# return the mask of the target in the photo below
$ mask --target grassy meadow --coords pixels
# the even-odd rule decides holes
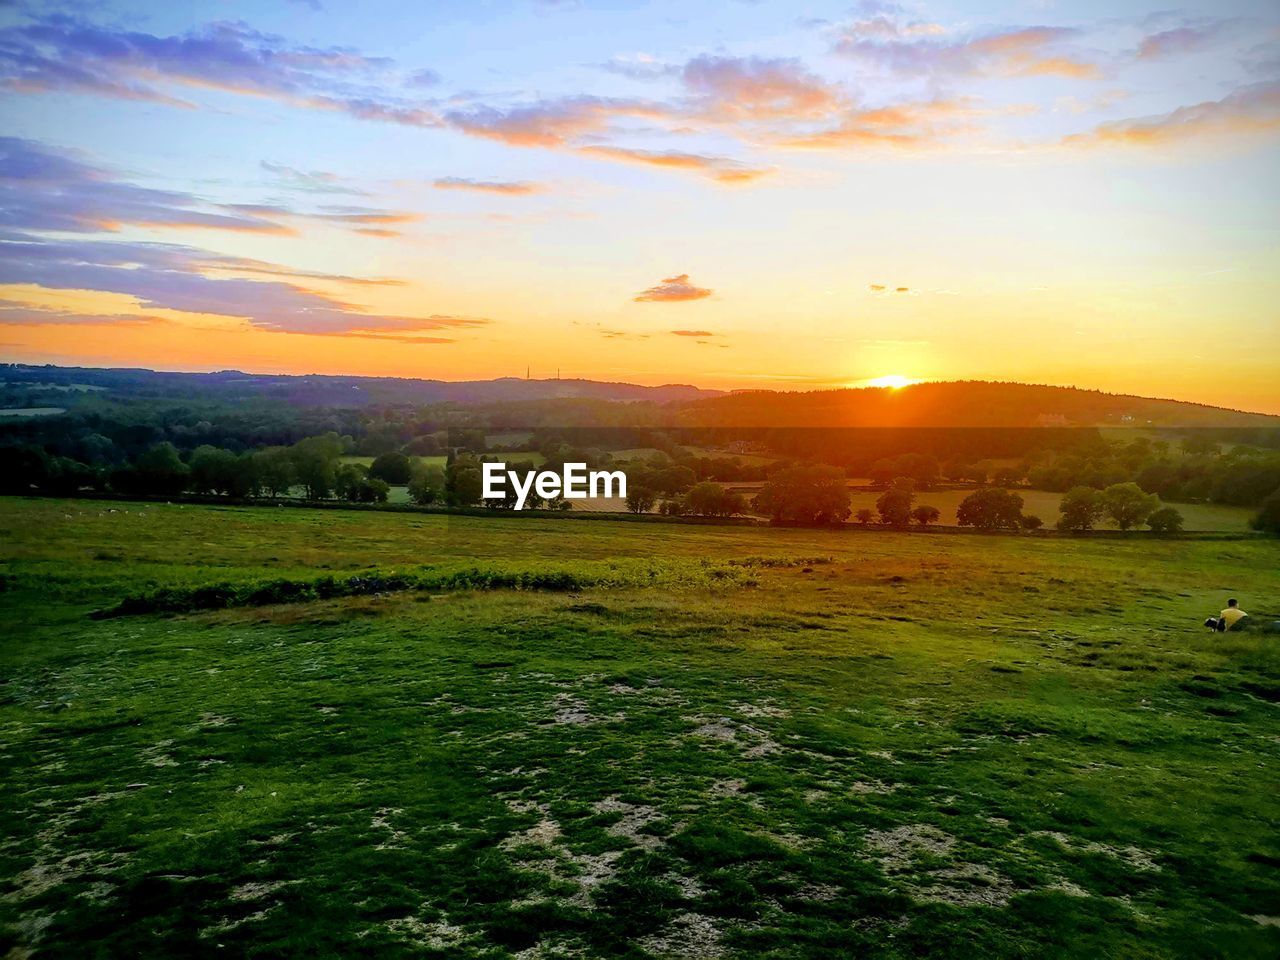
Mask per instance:
[[[0,498],[0,722],[4,784],[0,953],[10,957],[885,958],[1273,958],[1280,954],[1280,636],[1206,633],[1199,622],[1234,594],[1251,613],[1280,616],[1280,541],[932,536],[501,517]],[[414,573],[439,586],[299,602],[93,619],[90,614],[159,590],[195,597],[202,588],[369,577]],[[502,576],[546,589],[466,589]]]

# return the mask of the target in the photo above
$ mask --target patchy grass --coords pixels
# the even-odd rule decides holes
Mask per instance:
[[[1280,950],[1280,849],[1274,800],[1280,737],[1280,657],[1275,636],[1205,633],[1198,624],[1230,592],[1249,609],[1274,608],[1280,542],[1156,542],[846,535],[811,531],[177,505],[0,499],[0,614],[9,626],[0,653],[4,783],[0,950],[39,957],[305,956],[572,957],[1275,957]],[[565,591],[417,589],[92,621],[87,614],[135,595],[257,585],[409,573],[478,570],[578,576]]]

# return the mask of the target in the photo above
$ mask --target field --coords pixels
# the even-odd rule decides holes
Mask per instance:
[[[1250,529],[1249,523],[1257,510],[1218,504],[1172,504],[1184,517],[1186,531],[1243,533]],[[956,526],[956,508],[971,489],[949,489],[922,492],[917,495],[917,503],[936,506],[941,514],[938,523],[945,526]],[[1024,513],[1040,516],[1047,527],[1052,527],[1059,517],[1058,505],[1062,495],[1054,492],[1019,489],[1018,494],[1024,498]],[[615,498],[596,497],[573,502],[573,509],[603,513],[620,513],[626,511],[625,502]],[[850,508],[854,513],[865,508],[874,511],[881,492],[856,487],[851,491]],[[749,502],[762,484],[756,483],[727,483],[727,488],[741,492]]]
[[[0,409],[0,418],[6,418],[19,419],[28,417],[51,416],[57,415],[65,412],[65,408],[59,407],[30,407],[26,408],[6,408]]]
[[[527,518],[0,498],[0,657],[4,784],[0,954],[37,957],[886,958],[1273,958],[1280,954],[1280,844],[1276,787],[1280,757],[1280,636],[1206,633],[1199,622],[1233,594],[1256,616],[1279,613],[1280,542],[921,536]],[[242,598],[272,581],[370,583],[374,574],[417,574],[438,586],[300,602],[91,619],[90,614],[160,590],[198,607],[199,588],[224,583]],[[527,589],[474,589],[508,581]]]

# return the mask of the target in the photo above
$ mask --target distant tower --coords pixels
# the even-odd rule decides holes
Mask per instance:
[[[530,368],[531,367],[527,366],[526,373],[526,380],[527,382],[530,378]]]

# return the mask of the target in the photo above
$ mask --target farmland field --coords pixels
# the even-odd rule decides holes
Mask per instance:
[[[1186,531],[1243,533],[1249,530],[1249,521],[1256,512],[1247,508],[1218,504],[1199,503],[1195,504],[1171,503],[1183,516]],[[956,508],[972,489],[944,489],[917,493],[917,504],[936,506],[940,510],[939,525],[956,526]],[[1024,489],[1017,489],[1017,493],[1024,499],[1024,513],[1039,516],[1049,528],[1055,523],[1059,515],[1058,505],[1062,495],[1054,492]],[[601,513],[619,513],[627,511],[621,499],[596,497],[573,502],[573,509]],[[851,489],[850,508],[854,513],[864,508],[875,511],[877,500],[882,492],[855,487]],[[727,483],[726,488],[741,492],[749,503],[763,484],[755,483]]]
[[[1280,636],[1206,633],[1199,622],[1232,594],[1256,617],[1280,615],[1280,541],[923,536],[529,518],[0,498],[0,722],[4,783],[0,952],[15,957],[629,957],[1272,958],[1280,954],[1280,767]],[[241,599],[281,578],[309,586],[396,573],[429,578],[437,587],[202,611],[199,588],[220,585]],[[163,588],[189,612],[89,617]]]

